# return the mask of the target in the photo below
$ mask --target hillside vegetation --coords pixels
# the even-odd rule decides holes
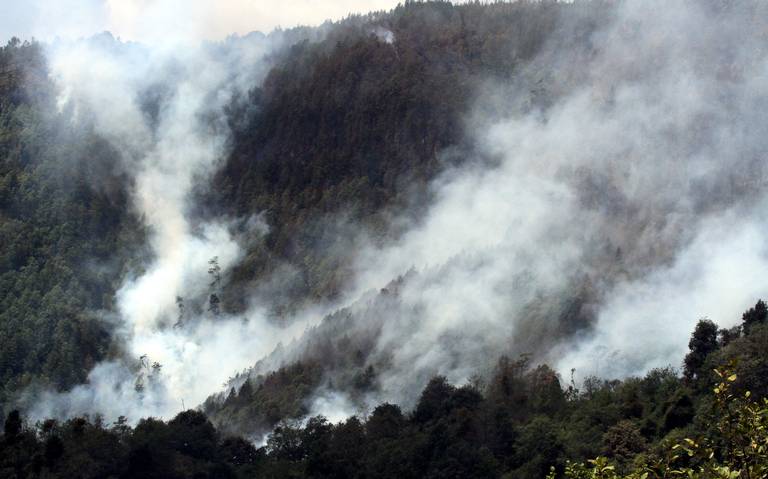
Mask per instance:
[[[418,222],[430,200],[429,181],[442,171],[467,159],[472,140],[466,136],[465,122],[483,81],[508,79],[537,54],[570,6],[551,2],[452,5],[444,2],[407,2],[391,12],[353,17],[313,33],[302,29],[285,33],[290,40],[273,54],[273,65],[262,84],[234,101],[226,113],[232,132],[230,153],[211,183],[198,186],[200,217],[263,215],[269,229],[266,238],[248,242],[244,258],[224,280],[222,310],[242,313],[252,296],[268,303],[276,321],[290,321],[290,315],[303,305],[334,300],[351,279],[351,254],[362,240],[382,245],[404,232],[403,213]],[[32,385],[65,390],[83,381],[95,363],[121,354],[112,319],[115,293],[127,276],[137,276],[150,261],[144,228],[131,203],[132,177],[114,146],[88,121],[74,124],[74,110],[57,108],[58,92],[48,70],[42,45],[12,40],[0,54],[0,229],[2,240],[0,325],[5,343],[0,353],[1,404]],[[568,27],[579,37],[587,35],[601,15],[599,3],[586,7],[592,12]],[[539,86],[531,90],[529,107],[554,100],[538,78]],[[161,91],[140,98],[151,116]],[[91,41],[108,44],[117,40],[102,34]],[[397,42],[383,41],[381,32],[389,32]]]
[[[381,404],[362,417],[354,416],[334,425],[320,415],[301,422],[280,422],[260,448],[241,438],[218,432],[202,412],[189,410],[166,422],[148,417],[131,428],[123,418],[110,425],[97,416],[27,425],[16,410],[7,416],[0,444],[0,472],[5,477],[81,477],[168,478],[201,477],[348,478],[497,477],[520,478],[666,478],[670,477],[733,478],[764,478],[768,468],[768,312],[762,301],[744,314],[742,326],[722,331],[709,320],[701,320],[693,333],[682,377],[673,369],[652,370],[643,378],[607,381],[591,376],[580,386],[569,383],[545,365],[534,366],[526,359],[500,359],[489,381],[457,386],[449,384],[444,377],[434,377],[422,392],[414,409],[408,412],[393,404]],[[255,387],[247,383],[226,402],[249,404],[259,396],[258,404],[286,407],[291,400],[274,393],[273,384],[315,375],[309,367],[299,365],[273,374]]]
[[[670,309],[689,329],[707,302],[687,293],[721,288],[723,303],[738,309],[764,295],[760,283],[763,251],[766,162],[764,75],[768,59],[768,4],[758,0],[679,2],[650,19],[620,1],[408,2],[390,11],[353,16],[323,25],[229,39],[200,48],[224,70],[237,59],[230,82],[251,81],[230,90],[226,74],[196,84],[198,63],[179,67],[179,57],[165,58],[157,84],[143,78],[129,104],[143,130],[136,141],[122,143],[99,127],[97,114],[67,97],[49,62],[53,46],[15,39],[0,49],[0,413],[0,478],[84,478],[291,477],[298,478],[759,478],[768,475],[768,308],[762,300],[724,328],[706,318],[697,322],[683,362],[651,370],[637,357],[679,353],[683,348],[640,350],[661,337]],[[579,347],[613,339],[599,328],[612,321],[638,342],[625,365],[639,375],[618,380],[563,372],[555,361]],[[99,54],[146,60],[151,49],[103,34],[68,46],[98,45]],[[120,305],[121,292],[164,258],[185,248],[171,273],[132,291],[129,319]],[[179,191],[164,183],[195,162],[193,148],[207,149]],[[224,237],[231,261],[195,254]],[[149,169],[161,179],[139,205],[141,175]],[[126,417],[144,406],[173,412],[189,408],[174,417]],[[149,292],[165,298],[168,308],[146,318]],[[238,57],[252,42],[268,44],[264,58]],[[184,112],[183,87],[190,86],[200,111]],[[94,409],[105,402],[125,416],[106,419]],[[55,403],[41,420],[31,419],[38,401]],[[319,403],[344,418],[336,422],[317,414]],[[165,367],[139,347],[168,353]],[[160,160],[166,148],[177,163],[166,171]],[[66,408],[72,390],[80,400],[76,415]],[[152,244],[167,217],[174,222],[158,243]],[[207,380],[201,396],[187,376]],[[173,294],[166,294],[164,278],[178,279]],[[121,378],[88,377],[102,363],[101,373]],[[448,252],[428,263],[432,249]],[[125,151],[145,143],[151,152]],[[165,206],[172,214],[148,218]],[[97,97],[97,109],[115,107]]]
[[[56,112],[55,95],[39,45],[13,41],[0,50],[0,245],[0,337],[0,404],[5,403],[12,395],[35,382],[43,382],[64,390],[82,382],[93,365],[110,354],[112,326],[105,316],[112,307],[115,290],[122,280],[128,260],[141,250],[143,238],[142,225],[132,214],[127,177],[119,168],[118,155],[111,145],[92,131],[73,128],[68,121],[71,112]]]

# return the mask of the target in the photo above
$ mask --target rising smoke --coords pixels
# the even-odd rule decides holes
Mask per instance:
[[[86,43],[51,51],[51,66],[62,88],[61,105],[72,104],[121,150],[136,177],[135,206],[150,227],[153,258],[146,271],[126,280],[117,297],[128,356],[162,364],[157,376],[148,367],[144,391],[136,391],[136,364],[113,362],[97,365],[86,384],[64,395],[51,394],[38,401],[37,417],[99,411],[108,415],[167,416],[202,401],[234,373],[264,357],[262,371],[308,355],[316,336],[356,338],[371,345],[366,361],[377,372],[374,390],[356,402],[343,391],[340,371],[331,371],[309,409],[338,418],[384,400],[411,406],[429,377],[438,373],[459,384],[489,369],[500,354],[533,353],[535,360],[553,362],[561,373],[622,377],[681,362],[689,333],[700,316],[709,316],[725,327],[736,323],[740,313],[768,290],[759,278],[766,269],[765,154],[768,149],[764,112],[768,103],[768,41],[763,37],[765,12],[760,3],[745,2],[722,8],[708,2],[626,2],[601,5],[611,19],[579,43],[567,18],[535,59],[521,68],[511,84],[483,84],[477,109],[466,122],[477,147],[472,158],[439,176],[431,185],[435,200],[424,217],[391,245],[361,247],[356,255],[354,284],[338,306],[351,305],[345,328],[321,325],[268,357],[278,342],[300,337],[304,327],[318,318],[299,318],[286,330],[270,324],[257,306],[244,317],[210,320],[203,311],[181,328],[172,328],[177,296],[204,297],[210,285],[199,266],[215,255],[224,271],[238,262],[241,249],[227,221],[196,223],[190,215],[190,190],[214,171],[226,151],[227,130],[217,115],[242,85],[257,84],[266,67],[221,62],[204,49],[121,47],[116,50]],[[170,87],[156,120],[148,117],[135,98],[155,83]],[[502,116],[482,105],[506,103]],[[589,15],[590,8],[573,5],[573,16]],[[266,50],[248,51],[247,59],[261,58]],[[270,49],[261,42],[240,47]],[[543,90],[550,102],[538,102]],[[390,281],[405,275],[395,288]]]
[[[51,74],[60,91],[59,106],[70,109],[75,127],[90,125],[120,151],[124,170],[134,175],[134,207],[148,228],[151,254],[145,269],[127,278],[117,293],[118,335],[125,351],[125,359],[100,364],[89,374],[88,383],[65,394],[45,393],[36,402],[32,417],[61,416],[99,412],[111,418],[124,414],[134,420],[147,415],[168,417],[187,405],[191,407],[201,402],[209,392],[218,389],[231,374],[246,367],[274,347],[283,336],[297,333],[290,329],[277,330],[267,323],[263,312],[255,308],[245,317],[222,317],[188,301],[217,293],[205,268],[213,257],[223,273],[238,261],[242,248],[233,234],[235,220],[204,221],[193,218],[192,189],[208,179],[227,152],[228,131],[223,109],[248,87],[259,83],[267,71],[266,56],[282,42],[278,35],[232,38],[223,44],[165,44],[151,49],[138,44],[117,42],[107,33],[85,41],[55,43],[48,51]],[[264,223],[252,218],[244,222],[252,236],[266,233]]]
[[[597,373],[610,378],[644,373],[652,367],[681,364],[689,334],[698,319],[707,315],[724,326],[735,325],[742,311],[768,291],[758,277],[766,265],[764,199],[766,138],[764,117],[768,47],[757,22],[762,5],[749,2],[723,7],[694,2],[618,2],[611,21],[591,36],[592,48],[568,47],[568,39],[554,35],[546,49],[521,73],[523,90],[511,90],[514,96],[532,95],[531,84],[564,92],[550,107],[520,109],[506,117],[489,119],[482,109],[476,114],[476,136],[485,154],[499,161],[494,168],[472,166],[448,173],[435,185],[437,199],[424,223],[408,233],[400,243],[361,258],[361,284],[380,284],[413,264],[432,267],[408,283],[401,298],[419,314],[401,316],[385,323],[377,350],[390,353],[394,365],[380,377],[385,397],[412,403],[414,389],[402,384],[421,370],[460,382],[468,380],[475,368],[503,353],[532,353],[536,359],[554,362],[565,375],[574,367],[580,377]],[[563,326],[561,299],[580,292],[594,323],[576,334],[557,337]],[[545,314],[536,313],[543,301]]]
[[[367,406],[386,401],[412,406],[429,377],[438,373],[459,384],[489,370],[500,355],[532,354],[534,360],[552,363],[566,377],[574,367],[578,378],[596,374],[609,378],[641,374],[655,367],[680,365],[695,321],[707,315],[725,328],[738,323],[740,313],[768,292],[759,275],[766,269],[765,154],[768,149],[765,118],[768,43],[761,33],[762,4],[749,2],[724,6],[706,2],[622,2],[597,6],[610,21],[600,26],[587,41],[574,42],[574,22],[591,10],[577,5],[536,58],[521,69],[512,85],[483,86],[478,107],[469,124],[477,145],[477,160],[447,172],[431,184],[435,199],[426,216],[392,245],[362,248],[356,263],[356,285],[346,297],[352,302],[366,291],[383,289],[391,280],[415,268],[398,288],[397,299],[362,300],[347,328],[321,327],[309,334],[336,338],[375,337],[367,363],[378,371],[376,389],[360,401]],[[293,353],[282,350],[265,365],[307,357],[319,360],[322,341],[298,341]],[[331,372],[327,384],[343,384],[343,372]],[[317,398],[328,397],[325,384]],[[543,91],[549,102],[538,101]]]

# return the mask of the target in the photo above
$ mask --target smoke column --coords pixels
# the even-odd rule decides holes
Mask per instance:
[[[37,399],[33,417],[101,413],[113,418],[123,414],[134,420],[148,415],[167,417],[181,410],[183,404],[193,408],[225,382],[230,375],[246,367],[273,348],[284,336],[289,338],[297,331],[271,326],[257,307],[244,317],[228,317],[186,305],[182,319],[177,298],[207,298],[211,289],[208,261],[215,257],[223,275],[240,258],[241,248],[233,234],[230,220],[207,222],[194,219],[191,194],[196,185],[204,185],[227,151],[228,130],[222,111],[236,93],[259,82],[267,69],[261,59],[280,42],[276,37],[252,36],[232,39],[222,46],[189,43],[163,44],[150,48],[134,43],[122,43],[105,34],[89,40],[54,44],[48,51],[51,73],[60,90],[59,106],[72,111],[73,127],[92,127],[119,150],[124,170],[134,177],[134,208],[148,229],[150,251],[144,261],[146,269],[128,277],[117,292],[118,340],[124,344],[124,359],[98,364],[89,375],[88,383],[63,394],[47,393]],[[263,235],[265,226],[252,222]]]

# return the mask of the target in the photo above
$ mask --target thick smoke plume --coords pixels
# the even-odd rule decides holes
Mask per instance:
[[[724,6],[711,2],[629,2],[564,8],[559,29],[533,61],[522,67],[513,83],[483,85],[476,112],[467,123],[477,146],[474,158],[440,176],[431,186],[435,200],[424,217],[392,245],[364,248],[357,258],[357,287],[348,293],[350,303],[367,291],[388,287],[378,300],[364,299],[354,304],[345,327],[323,324],[288,352],[281,350],[256,368],[257,372],[304,356],[327,362],[323,342],[353,339],[363,350],[374,337],[366,363],[377,371],[376,391],[360,399],[357,407],[389,401],[411,406],[429,377],[438,373],[459,384],[489,370],[499,355],[533,354],[533,360],[552,363],[567,378],[574,367],[578,376],[623,377],[682,362],[688,338],[697,320],[707,315],[725,328],[739,322],[740,313],[768,292],[761,273],[766,270],[765,157],[768,146],[765,117],[768,63],[763,4],[748,2]],[[580,22],[598,10],[605,21],[586,39],[574,40]],[[328,396],[328,385],[344,384],[344,372],[332,370],[313,404],[314,413]],[[394,294],[389,281],[406,274]],[[338,401],[331,412],[338,418]]]
[[[125,358],[98,365],[89,375],[88,383],[62,395],[49,393],[37,400],[33,417],[102,413],[111,418],[127,414],[133,421],[146,415],[168,417],[185,406],[194,407],[235,372],[248,366],[271,349],[285,335],[297,334],[289,329],[274,330],[264,319],[264,313],[255,308],[245,317],[226,317],[207,305],[209,294],[217,294],[221,276],[240,259],[241,246],[232,233],[234,220],[204,221],[195,219],[192,190],[207,181],[227,151],[228,131],[223,109],[248,87],[259,83],[266,72],[266,57],[281,41],[275,36],[252,35],[228,40],[223,44],[164,44],[152,48],[116,41],[107,33],[86,41],[54,44],[48,51],[51,73],[60,90],[59,106],[72,112],[74,127],[92,127],[120,151],[123,170],[133,176],[135,208],[148,229],[149,247],[144,269],[127,278],[117,293],[118,339],[124,343]],[[243,221],[252,237],[266,232],[262,221]]]
[[[435,185],[437,200],[426,219],[399,243],[361,259],[362,284],[380,284],[411,265],[429,267],[406,286],[401,298],[418,312],[386,321],[376,350],[390,353],[393,367],[384,373],[381,385],[387,396],[414,395],[402,382],[420,370],[444,374],[455,381],[466,381],[476,368],[500,353],[532,353],[536,359],[554,361],[563,374],[575,367],[580,376],[598,373],[610,377],[640,374],[653,367],[680,364],[694,323],[705,314],[726,327],[737,323],[741,312],[768,290],[758,275],[766,268],[764,194],[766,139],[764,113],[768,65],[757,3],[722,8],[694,2],[622,2],[613,7],[613,20],[591,36],[592,46],[568,46],[568,38],[555,36],[521,76],[520,89],[503,89],[514,98],[532,96],[530,85],[543,85],[555,99],[553,106],[517,108],[508,116],[493,120],[482,108],[476,114],[477,138],[483,153],[496,161],[495,167],[472,166],[448,173]],[[582,314],[595,321],[574,335],[561,335],[576,318],[564,316],[559,301],[578,296]],[[560,35],[570,34],[566,21]]]
[[[376,371],[375,386],[363,397],[352,397],[343,389],[345,371],[328,366],[327,379],[309,404],[310,411],[338,418],[384,400],[412,405],[429,377],[441,373],[458,384],[489,370],[500,354],[532,353],[535,360],[551,362],[562,374],[624,376],[682,362],[688,336],[699,317],[708,316],[726,327],[736,323],[741,312],[768,290],[761,277],[766,268],[765,157],[768,147],[764,113],[768,108],[768,40],[764,38],[766,10],[761,3],[627,1],[565,8],[557,30],[532,62],[521,66],[510,84],[482,84],[477,108],[466,122],[476,148],[462,166],[446,171],[430,185],[434,200],[423,217],[391,245],[360,248],[355,260],[355,284],[339,304],[352,306],[264,359],[254,374],[312,355],[331,361],[316,345],[341,339],[367,346],[365,363]],[[150,227],[153,258],[146,271],[127,281],[117,295],[129,356],[161,363],[159,374],[145,365],[147,382],[142,392],[135,391],[136,365],[105,363],[93,370],[89,385],[40,401],[39,415],[95,411],[134,415],[167,415],[200,402],[232,374],[270,353],[279,341],[298,337],[308,321],[296,320],[288,330],[274,327],[255,311],[246,318],[211,318],[204,312],[174,330],[175,296],[204,297],[210,288],[202,268],[215,255],[224,271],[237,262],[240,248],[226,221],[198,224],[190,213],[189,196],[194,184],[211,173],[226,150],[227,129],[216,117],[238,86],[259,81],[207,54],[205,50],[120,48],[118,52],[85,43],[76,50],[52,55],[53,69],[62,84],[62,105],[73,105],[123,152],[136,181],[136,207]],[[147,115],[135,98],[154,85],[170,86],[157,116]],[[588,38],[576,37],[577,27],[599,9],[602,23]]]

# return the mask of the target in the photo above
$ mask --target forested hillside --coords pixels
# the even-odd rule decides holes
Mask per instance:
[[[394,478],[449,477],[505,478],[584,477],[612,478],[713,477],[763,477],[768,471],[768,400],[768,310],[762,300],[743,315],[742,325],[725,331],[707,319],[699,322],[691,337],[683,377],[672,369],[656,369],[641,378],[608,381],[590,376],[581,387],[559,376],[546,365],[533,366],[526,357],[499,359],[488,382],[478,381],[458,387],[439,375],[428,382],[412,412],[393,404],[380,404],[362,416],[354,416],[335,424],[320,415],[303,421],[281,422],[261,446],[216,430],[203,413],[189,409],[167,422],[149,418],[132,427],[122,418],[109,425],[99,416],[30,424],[14,410],[7,416],[0,444],[0,471],[6,477],[115,477],[133,478],[234,477]],[[246,404],[259,394],[264,402],[281,402],[270,385],[301,375],[312,377],[312,368],[300,365],[272,375],[254,389],[248,384],[226,402]]]
[[[433,371],[454,368],[487,376],[495,358],[489,349],[513,356],[529,353],[538,361],[548,360],[549,353],[593,334],[602,308],[613,301],[611,289],[669,266],[692,239],[690,228],[731,208],[746,210],[757,205],[765,165],[755,157],[762,148],[760,121],[744,122],[733,99],[750,89],[741,87],[749,67],[765,50],[764,39],[752,39],[757,30],[746,30],[751,46],[738,61],[708,49],[729,42],[726,37],[682,45],[663,21],[633,18],[613,33],[603,31],[622,10],[611,2],[525,2],[459,5],[413,2],[386,14],[340,23],[323,42],[295,45],[250,95],[249,121],[237,121],[235,148],[215,180],[224,203],[238,206],[240,212],[266,211],[270,232],[232,273],[229,294],[241,299],[241,284],[281,268],[280,287],[268,290],[288,312],[299,298],[329,299],[356,281],[356,250],[392,243],[421,226],[456,169],[481,167],[503,176],[506,155],[518,162],[504,178],[520,191],[519,197],[499,183],[486,197],[461,196],[461,200],[494,202],[495,195],[515,198],[498,209],[513,209],[540,195],[555,195],[530,170],[550,168],[575,196],[578,221],[563,216],[532,245],[515,246],[510,253],[523,266],[506,266],[495,249],[485,259],[479,251],[460,252],[433,269],[421,268],[426,259],[413,257],[410,271],[330,313],[291,343],[282,345],[206,402],[205,410],[219,427],[241,434],[261,434],[285,417],[300,417],[313,410],[313,403],[339,391],[347,408],[361,407],[383,392],[409,408]],[[545,139],[554,145],[516,159],[516,151],[489,149],[477,131],[506,116],[535,119],[530,134],[554,124]],[[691,109],[675,84],[682,57],[660,54],[660,45],[694,51],[690,68],[717,82],[728,68],[743,74],[718,85],[731,93],[706,98],[701,109]],[[593,134],[564,151],[556,144],[579,127],[556,119],[565,101],[586,89],[589,101],[598,104]],[[486,264],[504,264],[504,279],[494,283],[500,297],[466,293],[460,300],[442,296],[425,305],[425,290],[450,291],[454,274],[458,288],[481,279],[485,267],[496,282],[496,269]],[[542,286],[538,276],[545,267],[526,257],[568,254],[545,246],[556,237],[570,247],[572,234],[583,253],[572,263],[556,264],[556,287]],[[672,83],[669,101],[684,119],[661,121],[665,116],[636,117],[635,91],[654,97],[665,83]],[[717,25],[761,5],[724,6],[705,1],[702,14]],[[458,308],[459,326],[438,331],[430,345],[419,336],[431,333],[429,322],[441,323],[444,304]],[[647,45],[648,64],[625,65],[624,50],[602,42],[611,34],[621,47]],[[726,146],[713,140],[734,118],[745,141]],[[596,344],[588,371],[610,361],[610,345]],[[551,213],[574,199],[560,198],[545,205]],[[438,247],[442,234],[461,235],[450,228],[427,238]],[[578,102],[572,122],[590,121]],[[502,235],[516,236],[516,224],[530,224],[518,217]],[[499,309],[487,324],[481,321],[490,303]],[[635,127],[654,139],[635,144]],[[396,357],[415,343],[409,363]],[[411,366],[433,356],[438,358],[417,370]],[[392,33],[393,42],[380,40],[381,31]],[[727,115],[709,107],[709,101],[718,102]],[[634,320],[643,323],[648,315],[635,313]],[[605,125],[627,116],[615,129]],[[712,158],[712,163],[698,165],[701,157]],[[554,163],[540,165],[538,154]],[[528,137],[509,148],[523,148]],[[268,191],[291,191],[277,197]],[[630,335],[633,323],[620,332]],[[481,208],[468,213],[489,214]]]
[[[476,156],[466,124],[483,82],[509,83],[524,111],[553,102],[558,92],[550,90],[546,71],[531,79],[525,67],[547,43],[558,41],[552,34],[565,29],[573,42],[588,37],[603,14],[598,4],[586,4],[583,18],[566,5],[549,2],[452,5],[447,2],[407,2],[389,13],[355,17],[335,25],[321,42],[299,42],[282,55],[261,86],[251,91],[247,101],[231,111],[235,147],[213,182],[223,209],[242,215],[264,210],[271,229],[263,246],[249,251],[245,260],[232,273],[231,308],[237,308],[237,299],[243,296],[238,284],[267,276],[286,264],[296,268],[276,294],[286,296],[277,307],[292,309],[303,300],[332,300],[351,279],[349,248],[355,248],[364,233],[380,245],[402,233],[402,218],[393,225],[391,216],[407,214],[418,221],[430,200],[429,181],[446,168]],[[585,44],[576,43],[574,55],[581,55]]]
[[[125,264],[142,249],[142,226],[133,214],[128,195],[131,186],[117,164],[117,154],[111,145],[92,131],[75,129],[68,125],[69,112],[56,112],[55,96],[40,45],[14,40],[0,51],[0,255],[0,334],[3,338],[0,350],[0,404],[37,380],[65,390],[83,381],[92,367],[107,356],[110,348],[119,348],[110,338],[114,328],[108,318],[116,289],[126,272]]]
[[[310,301],[330,302],[355,281],[355,248],[389,244],[422,220],[435,193],[429,181],[467,161],[493,165],[498,160],[480,149],[468,124],[485,85],[492,84],[513,97],[511,104],[481,105],[483,112],[523,114],[550,106],[579,72],[567,70],[559,78],[536,66],[534,60],[543,49],[569,48],[575,57],[590,56],[589,35],[612,14],[598,2],[572,6],[553,2],[450,5],[446,2],[409,2],[387,14],[354,17],[336,25],[321,42],[300,42],[281,55],[261,86],[249,92],[248,101],[229,112],[235,140],[232,152],[214,180],[213,195],[223,210],[241,215],[264,210],[270,229],[265,239],[247,251],[244,260],[233,270],[224,289],[225,307],[235,310],[245,307],[243,290],[268,295],[277,317],[290,322],[290,313]],[[219,425],[239,433],[260,432],[282,417],[306,415],[307,401],[315,389],[329,382],[359,397],[374,389],[377,375],[391,366],[386,351],[374,355],[375,339],[393,313],[408,317],[410,305],[400,302],[394,277],[393,282],[371,305],[366,300],[331,313],[299,342],[264,359],[249,375],[267,374],[280,365],[297,361],[269,381],[269,391],[246,401],[217,405],[213,399],[205,407]],[[589,280],[580,279],[564,297],[541,299],[530,305],[525,320],[540,327],[537,336],[525,338],[523,348],[535,349],[586,328],[593,318],[588,307],[596,299]],[[553,315],[561,325],[552,330],[541,319]],[[417,375],[411,383],[420,384],[429,378]],[[219,399],[229,396],[229,386]]]
[[[177,44],[159,34],[157,44],[125,41],[107,32],[87,38],[46,42],[12,40],[0,50],[0,416],[6,419],[0,443],[0,477],[547,477],[765,477],[767,464],[768,332],[765,282],[768,182],[765,72],[768,68],[768,3],[758,0],[446,2],[409,0],[389,11],[357,15],[315,26]]]
[[[532,59],[555,25],[560,5],[499,4],[491,8],[473,4],[460,7],[441,2],[428,4],[412,3],[388,13],[355,17],[315,32],[302,29],[285,32],[287,46],[272,53],[274,64],[262,84],[228,106],[227,121],[232,130],[231,151],[210,186],[199,185],[199,194],[209,201],[200,214],[209,217],[263,214],[270,230],[265,240],[252,243],[244,258],[225,279],[223,309],[230,312],[243,311],[250,295],[267,296],[274,314],[286,321],[292,311],[313,301],[331,301],[351,279],[351,251],[362,238],[382,244],[402,233],[403,223],[391,221],[394,211],[418,220],[429,200],[428,182],[445,168],[465,160],[466,143],[463,124],[475,98],[479,81],[509,78],[517,65]],[[2,214],[4,241],[2,326],[8,333],[3,355],[4,400],[35,382],[64,390],[84,381],[87,373],[100,360],[120,354],[111,318],[115,292],[126,277],[138,275],[151,259],[142,226],[129,197],[135,181],[116,147],[92,123],[74,124],[75,106],[60,111],[57,104],[58,90],[49,71],[41,44],[14,41],[2,50],[3,155]],[[139,99],[148,118],[156,117],[168,91],[155,85]],[[90,41],[109,49],[122,49],[110,35],[101,35]],[[222,44],[220,55],[227,55],[229,46]]]

